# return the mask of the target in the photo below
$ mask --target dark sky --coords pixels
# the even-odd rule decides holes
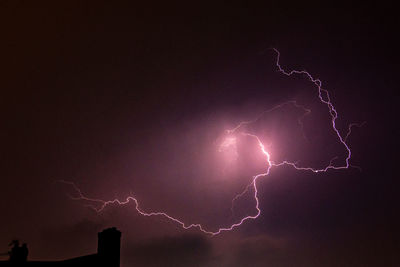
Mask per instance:
[[[397,138],[399,134],[396,96],[398,63],[398,22],[395,8],[384,2],[351,4],[310,2],[227,3],[223,4],[188,1],[184,3],[146,3],[106,1],[6,1],[0,1],[0,113],[1,119],[0,252],[7,251],[10,239],[18,238],[29,245],[31,259],[52,260],[88,254],[96,251],[96,233],[105,227],[116,226],[123,232],[121,259],[123,266],[338,266],[399,266],[398,211]],[[324,82],[339,113],[338,128],[345,133],[348,123],[367,121],[363,128],[356,128],[348,140],[353,152],[352,162],[362,168],[315,174],[284,167],[274,169],[271,175],[259,181],[261,216],[230,232],[212,238],[195,230],[186,231],[162,217],[143,218],[136,213],[133,205],[108,207],[99,214],[66,196],[72,189],[55,181],[62,179],[73,181],[90,197],[106,199],[124,198],[133,193],[146,211],[162,210],[189,223],[201,223],[212,230],[230,223],[230,200],[263,168],[251,149],[254,144],[244,142],[238,162],[224,161],[215,150],[225,130],[233,127],[242,120],[251,119],[261,111],[288,100],[296,99],[316,110],[304,126],[305,134],[314,141],[313,145],[303,150],[293,135],[299,129],[292,111],[285,109],[273,114],[254,129],[275,142],[275,156],[298,158],[314,166],[327,161],[334,152],[343,160],[344,154],[331,132],[327,109],[317,103],[315,87],[302,77],[287,78],[277,72],[272,47],[279,49],[283,66],[289,69],[306,69]],[[244,198],[238,205],[236,216],[255,213],[253,200]]]

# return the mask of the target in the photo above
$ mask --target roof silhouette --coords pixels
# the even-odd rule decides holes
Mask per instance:
[[[9,253],[10,257],[8,261],[0,261],[0,267],[20,267],[29,266],[64,267],[75,266],[73,267],[93,266],[116,267],[120,267],[120,246],[121,232],[114,227],[108,228],[98,233],[98,248],[97,253],[59,261],[27,261],[28,251],[26,244],[19,246],[19,242],[15,240],[9,245],[14,245]]]

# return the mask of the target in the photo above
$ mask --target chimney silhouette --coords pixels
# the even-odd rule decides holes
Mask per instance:
[[[99,259],[102,265],[102,266],[115,267],[120,267],[120,248],[121,232],[114,227],[103,230],[103,231],[98,233],[98,253]]]

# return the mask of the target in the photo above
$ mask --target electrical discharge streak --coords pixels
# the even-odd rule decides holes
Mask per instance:
[[[288,71],[281,67],[280,60],[280,53],[277,49],[273,48],[276,54],[276,66],[279,72],[287,76],[298,75],[302,75],[309,79],[316,87],[320,102],[326,105],[331,118],[332,129],[336,135],[339,142],[343,145],[347,152],[347,154],[342,165],[334,165],[333,162],[337,157],[332,158],[328,165],[321,168],[317,168],[300,166],[295,162],[290,162],[286,160],[279,162],[275,162],[271,160],[271,156],[258,136],[250,133],[240,132],[243,135],[254,139],[257,143],[264,157],[267,168],[265,172],[253,176],[250,184],[246,186],[245,190],[233,198],[231,211],[233,211],[234,202],[241,197],[252,188],[256,212],[254,215],[249,215],[242,218],[238,221],[226,227],[221,227],[215,231],[208,230],[200,224],[188,224],[179,219],[171,216],[164,212],[147,212],[141,209],[138,201],[134,196],[129,196],[124,200],[115,199],[106,201],[107,200],[97,199],[86,197],[74,183],[69,181],[59,181],[70,186],[74,189],[76,196],[71,196],[71,199],[85,201],[98,204],[96,206],[92,205],[86,205],[99,213],[108,206],[113,204],[124,205],[133,202],[136,210],[139,214],[147,217],[154,216],[162,216],[178,224],[184,229],[196,228],[204,233],[214,236],[226,231],[230,231],[241,225],[246,221],[256,219],[261,214],[261,210],[259,206],[259,202],[257,186],[257,180],[261,177],[268,176],[272,168],[286,165],[300,171],[308,171],[316,173],[325,172],[331,169],[337,170],[346,169],[350,167],[358,167],[350,165],[351,151],[347,141],[353,126],[361,127],[366,122],[360,123],[353,123],[348,126],[348,132],[343,136],[335,125],[338,118],[338,114],[331,100],[329,93],[326,89],[322,88],[322,84],[321,80],[315,78],[308,72],[304,70],[294,70]],[[303,115],[297,121],[303,128],[302,119],[310,113],[311,111],[293,101],[288,102],[278,105],[264,112],[254,120],[241,122],[235,128],[226,131],[229,134],[234,134],[243,126],[256,122],[262,115],[285,105],[292,105],[304,111]],[[233,137],[229,137],[220,145],[220,151],[234,142]]]

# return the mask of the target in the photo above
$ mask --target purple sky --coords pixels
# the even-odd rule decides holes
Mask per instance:
[[[99,1],[80,3],[6,1],[0,5],[2,96],[0,100],[2,123],[0,134],[2,163],[0,252],[7,251],[7,245],[14,237],[28,243],[31,259],[61,259],[96,252],[96,233],[106,227],[117,226],[123,233],[121,260],[123,266],[141,265],[204,266],[398,266],[397,218],[396,141],[398,134],[395,94],[396,22],[390,7],[382,5],[345,5],[323,6],[317,2],[292,5],[271,2],[260,6],[248,4],[115,4]],[[320,167],[338,154],[338,165],[347,156],[332,132],[327,107],[318,103],[316,87],[302,76],[286,77],[277,71],[272,46],[280,49],[282,66],[288,69],[306,69],[321,80],[330,93],[339,114],[338,129],[344,133],[349,123],[367,121],[363,128],[355,128],[348,141],[353,153],[352,163],[363,168],[318,173],[300,172],[288,167],[274,168],[268,177],[260,178],[258,185],[261,215],[233,231],[212,238],[194,229],[186,231],[165,218],[139,216],[131,203],[120,207],[111,205],[99,214],[66,196],[72,188],[55,181],[66,180],[76,183],[87,196],[107,200],[135,195],[145,211],[163,211],[188,223],[200,223],[212,231],[230,224],[242,216],[255,213],[254,201],[249,194],[236,203],[233,219],[230,211],[232,198],[250,182],[253,175],[265,171],[265,161],[255,141],[241,136],[234,147],[219,153],[219,146],[226,136],[225,131],[275,105],[294,99],[313,111],[304,120],[304,137],[298,122],[299,110],[289,106],[267,114],[248,128],[268,146],[274,160],[290,159],[309,166]]]

